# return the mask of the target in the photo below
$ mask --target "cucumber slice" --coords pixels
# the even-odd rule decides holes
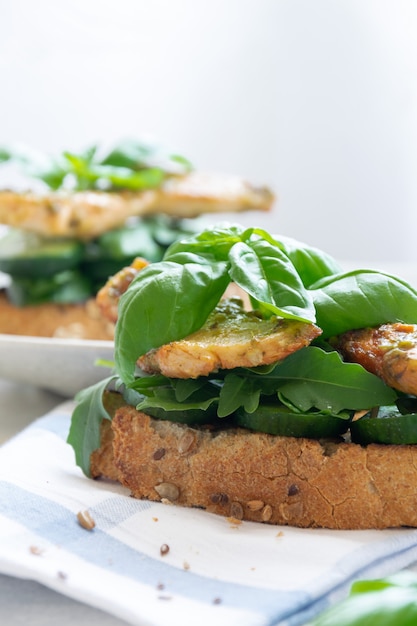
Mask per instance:
[[[236,425],[252,430],[258,431],[274,435],[311,438],[316,439],[339,436],[346,432],[350,424],[350,420],[329,415],[325,415],[316,413],[297,413],[291,412],[286,406],[268,405],[260,405],[254,413],[248,413],[241,408],[234,414],[234,421]]]
[[[142,256],[149,261],[155,261],[160,259],[162,255],[162,249],[154,240],[149,230],[143,222],[133,226],[128,226],[104,233],[97,241],[99,247],[104,257],[115,259],[121,259],[132,258],[136,256]]]
[[[141,223],[133,226],[128,226],[107,232],[86,246],[82,266],[83,271],[93,280],[103,283],[111,276],[132,262],[135,257],[140,256],[151,262],[162,260],[163,248],[154,241],[147,227]]]
[[[209,424],[216,422],[220,425],[225,426],[228,422],[224,419],[220,422],[215,411],[197,409],[181,410],[171,410],[169,411],[161,408],[153,407],[147,407],[142,411],[153,418],[189,425],[198,425]]]
[[[80,242],[73,240],[48,239],[39,237],[35,234],[13,229],[9,229],[0,239],[0,270],[14,277],[40,277],[51,276],[62,271],[76,267],[80,261],[83,253],[83,246]]]
[[[350,428],[352,441],[364,445],[372,443],[404,445],[405,444],[417,444],[417,413],[409,414],[400,414],[394,409],[391,411],[380,411],[381,414],[376,417],[371,417],[367,415],[351,423]]]
[[[205,410],[196,408],[192,409],[183,409],[167,410],[160,407],[146,407],[142,411],[153,418],[190,425],[196,425],[211,424],[215,422],[225,425],[227,424],[226,418],[222,418],[221,423],[217,416],[217,406],[215,402]],[[134,389],[123,387],[122,394],[124,399],[130,406],[136,406],[143,401],[144,397],[141,393]]]
[[[35,305],[47,302],[62,303],[73,303],[82,302],[90,297],[92,288],[90,282],[76,270],[68,270],[50,277],[38,279],[32,278],[13,278],[6,290],[9,301],[16,306],[22,306]]]

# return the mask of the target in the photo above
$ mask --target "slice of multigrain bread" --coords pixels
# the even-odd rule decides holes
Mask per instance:
[[[45,303],[37,305],[18,307],[9,302],[4,292],[0,290],[0,333],[5,334],[28,336],[77,339],[114,340],[114,324],[102,317],[94,298],[79,304],[69,304]]]
[[[350,443],[275,436],[238,429],[211,430],[207,428],[191,428],[185,425],[154,419],[128,405],[116,410],[113,420],[103,422],[101,448],[92,454],[92,475],[96,478],[102,476],[117,480],[129,489],[134,497],[200,508],[235,519],[303,527],[321,527],[333,529],[357,529],[417,526],[417,446],[371,445],[365,447]]]

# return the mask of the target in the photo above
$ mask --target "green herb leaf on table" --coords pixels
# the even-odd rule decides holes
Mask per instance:
[[[305,626],[414,626],[417,622],[417,578],[413,572],[401,572],[385,579],[364,581],[359,581],[353,584],[349,596],[344,600],[336,604],[310,622]]]

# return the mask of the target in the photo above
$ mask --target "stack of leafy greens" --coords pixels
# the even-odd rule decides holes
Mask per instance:
[[[192,424],[214,422],[219,426],[240,426],[277,435],[316,438],[340,436],[349,431],[356,442],[377,441],[383,443],[417,443],[417,407],[415,400],[388,387],[380,379],[357,364],[343,362],[328,340],[332,337],[351,329],[374,326],[387,322],[403,321],[411,323],[417,321],[417,291],[401,279],[372,270],[359,270],[343,273],[336,261],[324,252],[284,237],[273,236],[261,229],[222,224],[173,243],[166,252],[162,261],[150,265],[140,272],[121,299],[115,339],[115,375],[79,393],[68,440],[74,448],[78,465],[89,475],[91,452],[100,446],[100,421],[111,418],[103,405],[103,392],[109,388],[117,389],[127,402],[157,418]],[[147,375],[136,367],[138,357],[155,348],[186,336],[201,328],[231,281],[247,292],[253,307],[265,318],[278,317],[317,323],[323,334],[309,346],[270,366],[224,370],[192,380],[170,379],[160,375]],[[370,410],[380,406],[380,419],[373,419],[375,410],[352,422],[355,411]],[[369,429],[369,422],[378,425]]]
[[[122,227],[110,231],[90,241],[67,238],[44,237],[19,229],[10,228],[0,237],[0,270],[10,276],[11,280],[7,290],[9,301],[18,306],[47,302],[68,303],[83,301],[95,294],[109,276],[130,263],[137,256],[142,256],[152,262],[160,260],[168,246],[179,237],[196,231],[192,220],[176,219],[161,215],[156,215],[141,219],[137,218]],[[152,145],[130,140],[119,143],[103,155],[97,144],[79,154],[65,152],[53,158],[24,148],[12,148],[0,147],[0,163],[11,163],[22,169],[28,178],[42,182],[47,190],[72,192],[88,190],[115,191],[127,190],[139,192],[160,187],[168,176],[187,173],[192,165],[182,156],[166,153]]]

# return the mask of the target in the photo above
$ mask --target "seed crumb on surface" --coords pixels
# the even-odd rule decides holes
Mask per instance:
[[[162,544],[160,548],[160,552],[161,556],[164,556],[168,554],[170,550],[170,548],[168,544],[164,543],[165,544]]]
[[[88,510],[84,511],[81,511],[77,513],[77,518],[79,523],[81,527],[87,530],[92,531],[96,525],[94,520]]]
[[[183,564],[183,569],[185,570],[189,570],[190,568],[190,566],[188,562],[186,561],[184,561]]]
[[[284,536],[284,532],[283,531],[279,531],[276,535],[276,537],[282,537]]]
[[[34,555],[37,556],[39,556],[43,554],[44,550],[38,546],[32,545],[29,548],[29,552]]]

